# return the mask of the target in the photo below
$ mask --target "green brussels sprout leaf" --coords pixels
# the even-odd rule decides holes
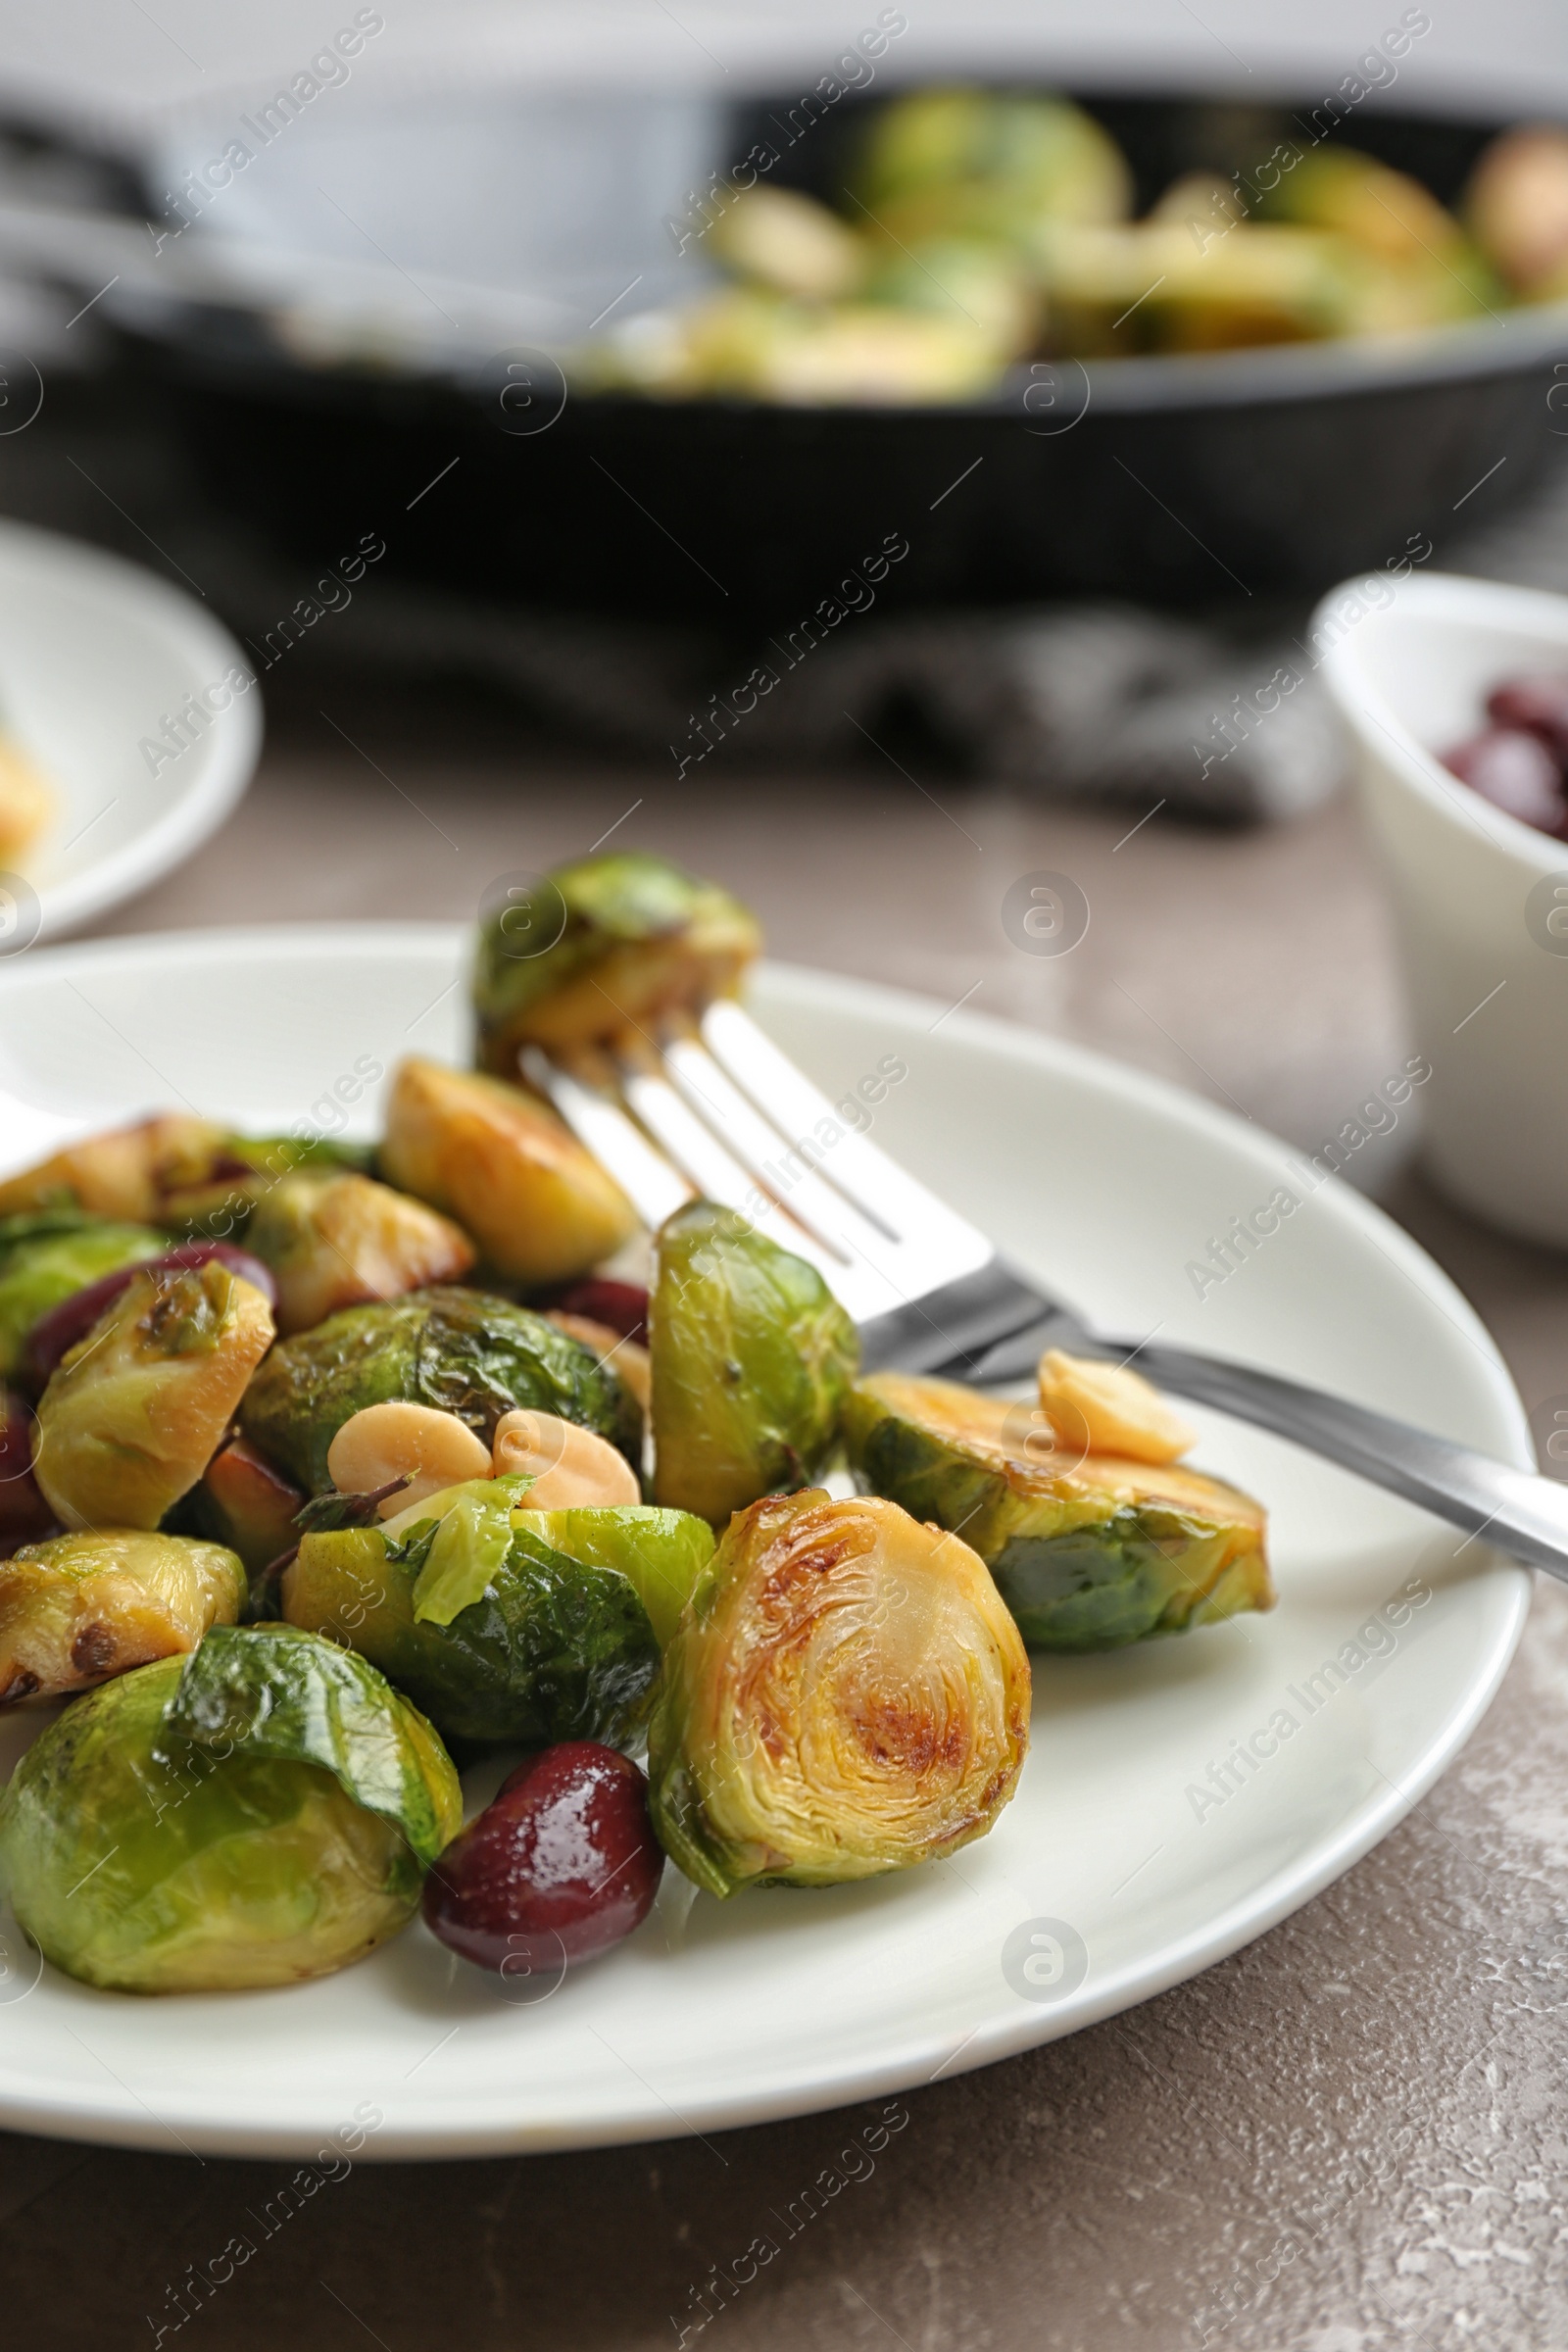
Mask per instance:
[[[712,1537],[704,1526],[698,1535],[681,1514],[639,1506],[532,1512],[514,1507],[528,1481],[509,1479],[448,1490],[380,1528],[308,1535],[282,1578],[283,1608],[289,1621],[353,1646],[396,1681],[449,1737],[488,1743],[541,1744],[567,1738],[623,1743],[647,1718],[661,1658],[660,1629],[672,1626]]]
[[[423,1866],[428,1867],[461,1825],[461,1798],[451,1767],[431,1728],[366,1658],[290,1625],[269,1625],[250,1629],[215,1628],[191,1658],[165,1717],[170,1733],[202,1747],[286,1762],[315,1764],[332,1774],[353,1801],[396,1826]]]
[[[92,1984],[144,1993],[275,1985],[321,1975],[363,1957],[404,1925],[418,1904],[424,1865],[459,1827],[462,1798],[453,1765],[428,1725],[364,1662],[285,1627],[225,1634],[210,1657],[170,1657],[122,1675],[72,1703],[25,1753],[0,1797],[0,1859],[18,1920],[55,1965]]]

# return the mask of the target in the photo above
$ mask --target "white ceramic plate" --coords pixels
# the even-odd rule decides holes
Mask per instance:
[[[35,900],[10,889],[0,906],[0,956],[34,938],[59,937],[154,883],[189,856],[223,820],[251,781],[262,739],[261,692],[253,684],[168,762],[142,752],[143,741],[172,743],[163,723],[191,696],[218,686],[231,666],[254,669],[232,638],[195,599],[146,570],[79,542],[5,520],[0,523],[0,719],[57,788],[59,812],[35,844],[15,862]]]
[[[1208,1418],[1199,1458],[1268,1500],[1283,1602],[1274,1613],[1107,1656],[1037,1661],[1034,1745],[1018,1795],[991,1836],[950,1863],[837,1891],[774,1890],[658,1911],[626,1945],[535,2003],[511,2003],[416,1927],[369,1962],[314,1985],[251,1995],[140,1999],[86,1989],[38,1967],[11,1928],[11,1977],[0,1981],[0,2123],[23,2130],[223,2152],[310,2154],[358,2114],[381,2117],[363,2153],[390,2157],[589,2144],[750,2123],[894,2091],[1025,2048],[1144,1999],[1222,1957],[1295,1909],[1383,1837],[1449,1761],[1493,1694],[1521,1630],[1529,1578],[1413,1510],[1261,1435]],[[1042,1275],[1115,1327],[1166,1332],[1326,1384],[1528,1464],[1524,1415],[1488,1336],[1441,1271],[1374,1207],[1331,1181],[1200,1303],[1185,1269],[1216,1233],[1286,1184],[1284,1148],[1253,1128],[1133,1072],[1034,1035],[842,979],[771,967],[754,999],[769,1030],[836,1095],[894,1054],[908,1066],[875,1112],[874,1135]],[[388,1069],[405,1051],[463,1054],[462,935],[444,926],[193,934],[39,953],[0,968],[0,1086],[30,1106],[29,1151],[51,1127],[185,1100],[262,1127],[337,1124],[333,1088],[368,1055]],[[1208,1778],[1243,1739],[1254,1745],[1222,1797]],[[374,1104],[359,1102],[353,1123],[371,1133]]]

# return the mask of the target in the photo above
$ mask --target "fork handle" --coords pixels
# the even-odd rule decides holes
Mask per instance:
[[[1163,1345],[1127,1346],[1097,1340],[1096,1349],[1135,1364],[1156,1387],[1187,1396],[1261,1426],[1419,1505],[1521,1560],[1568,1581],[1568,1487],[1427,1433],[1382,1413],[1263,1370]],[[985,1364],[982,1377],[1003,1377]]]

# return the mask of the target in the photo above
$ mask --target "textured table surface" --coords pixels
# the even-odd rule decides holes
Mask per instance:
[[[824,2208],[710,2326],[709,2340],[752,2352],[903,2345],[910,2352],[1222,2345],[1243,2352],[1568,2345],[1568,2064],[1560,2019],[1568,1984],[1568,1595],[1544,1587],[1502,1694],[1459,1762],[1390,1839],[1296,1917],[1201,1979],[1067,2041],[907,2096],[875,2159],[856,2152],[880,2107],[695,2140],[563,2157],[360,2168],[320,2187],[181,2334],[234,2352],[462,2345],[468,2351],[634,2352],[676,2344],[696,2287],[824,2173],[839,2184]],[[319,674],[269,695],[273,726],[259,784],[225,835],[106,931],[297,917],[469,916],[492,875],[578,851],[624,816],[616,839],[670,852],[725,878],[759,907],[776,955],[904,984],[1080,1040],[1232,1104],[1298,1142],[1316,1143],[1407,1050],[1384,920],[1353,815],[1343,804],[1296,830],[1236,837],[1029,807],[936,772],[868,763],[829,775],[720,774],[696,793],[526,737],[501,705],[387,696]],[[18,2347],[152,2343],[171,2315],[166,2290],[271,2201],[292,2168],[111,2151],[0,2135],[0,2328]],[[1494,1327],[1529,1405],[1568,1390],[1568,1263],[1483,1233],[1434,1199],[1396,1159],[1401,1132],[1366,1175]],[[1095,910],[1081,950],[1054,963],[1009,949],[998,913],[1008,882],[1038,867],[1071,872]]]

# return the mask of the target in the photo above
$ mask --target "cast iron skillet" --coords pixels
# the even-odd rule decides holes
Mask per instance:
[[[1497,514],[1568,439],[1568,390],[1547,399],[1568,377],[1568,304],[1517,311],[1412,339],[1027,368],[989,400],[939,409],[790,409],[738,401],[678,403],[569,396],[542,361],[525,431],[497,402],[497,374],[471,386],[292,368],[245,323],[162,344],[159,363],[190,394],[188,428],[214,494],[306,564],[374,528],[389,541],[388,571],[520,602],[723,625],[788,624],[890,540],[908,544],[880,585],[883,608],[1010,604],[1084,592],[1185,608],[1314,593],[1348,572],[1396,561]],[[1146,202],[1185,166],[1253,161],[1291,131],[1290,111],[1088,98],[1128,153]],[[1420,120],[1362,107],[1340,134],[1451,197],[1495,125]],[[828,121],[809,156],[775,176],[831,191],[854,121]],[[462,459],[430,496],[408,502],[454,458]]]

